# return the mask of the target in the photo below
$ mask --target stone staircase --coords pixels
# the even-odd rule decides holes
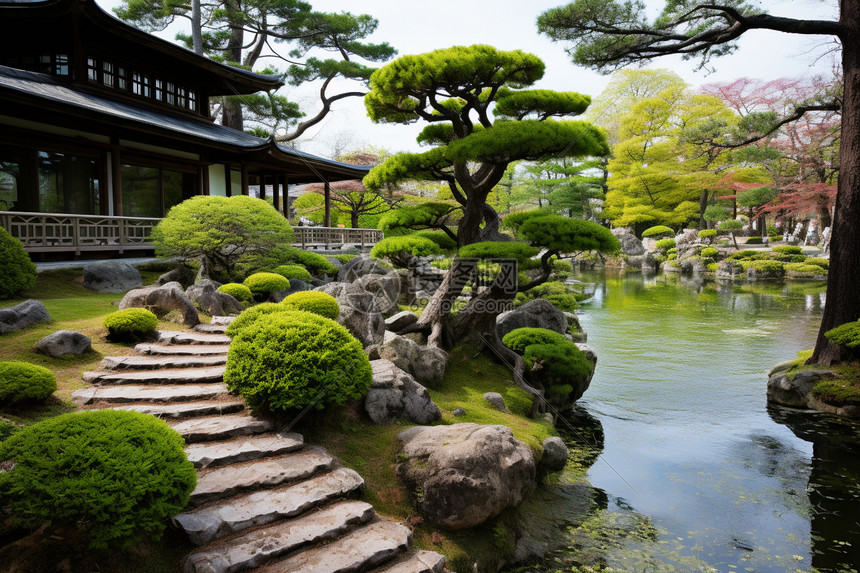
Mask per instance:
[[[106,357],[97,372],[86,372],[82,378],[94,386],[75,391],[73,400],[87,407],[132,410],[161,417],[185,438],[187,455],[197,468],[198,483],[185,510],[174,518],[174,523],[198,547],[185,558],[184,569],[187,573],[255,571],[269,573],[443,573],[444,556],[412,547],[411,531],[404,525],[379,518],[371,505],[359,500],[365,482],[355,471],[343,467],[324,448],[305,446],[303,435],[277,431],[271,422],[250,415],[242,399],[228,394],[223,378],[230,339],[223,334],[228,319],[215,317],[212,324],[199,325],[194,332],[160,332],[157,343],[137,344],[135,356]]]

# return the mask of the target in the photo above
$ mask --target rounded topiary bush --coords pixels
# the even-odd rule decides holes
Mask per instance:
[[[287,265],[281,265],[275,268],[273,272],[282,276],[288,279],[298,279],[307,282],[311,281],[313,277],[309,271],[301,265],[293,264],[289,264]]]
[[[240,313],[228,326],[225,332],[226,335],[232,338],[242,329],[246,327],[261,317],[270,314],[289,311],[290,308],[280,303],[262,303],[251,307]]]
[[[813,264],[809,264],[805,262],[791,263],[784,264],[784,268],[791,278],[812,278],[827,275],[828,271],[821,267]]]
[[[832,343],[851,348],[860,348],[860,320],[843,324],[835,328],[825,332],[825,337]]]
[[[104,318],[103,325],[109,330],[109,338],[116,340],[126,340],[130,341],[146,339],[154,333],[158,322],[157,316],[149,310],[141,308],[129,308],[111,313]]]
[[[698,237],[701,239],[709,239],[713,238],[717,236],[717,231],[714,229],[703,229],[698,232]]]
[[[666,226],[658,225],[649,228],[644,231],[641,236],[642,238],[653,237],[663,237],[674,236],[675,233],[674,230]]]
[[[829,259],[818,257],[808,257],[803,262],[809,264],[818,266],[826,270],[829,269]]]
[[[780,246],[773,247],[773,251],[777,253],[789,255],[797,255],[802,254],[802,248],[798,246],[784,245]]]
[[[579,298],[585,298],[584,295],[579,295],[568,287],[565,283],[558,281],[548,281],[542,284],[525,291],[516,294],[515,304],[519,306],[537,298],[542,298],[553,304],[557,308],[565,312],[573,312],[579,307]]]
[[[311,312],[330,319],[336,320],[339,315],[339,306],[336,299],[327,293],[315,291],[301,291],[288,296],[281,302],[284,306],[304,311]]]
[[[182,437],[157,417],[129,411],[96,410],[57,416],[22,429],[0,444],[0,460],[11,460],[15,465],[8,471],[0,473],[0,502],[9,507],[16,524],[27,527],[37,527],[48,522],[77,527],[88,531],[91,547],[126,546],[142,538],[159,538],[169,519],[185,507],[196,484],[196,473],[192,463],[187,460]]]
[[[518,328],[510,332],[503,337],[502,341],[504,345],[521,355],[528,346],[535,344],[562,344],[565,342],[570,342],[565,336],[559,333],[548,329],[540,328]]]
[[[10,298],[24,290],[31,288],[35,285],[36,277],[36,268],[25,251],[20,241],[12,236],[4,229],[0,227],[0,299]]]
[[[246,286],[239,283],[227,283],[222,285],[217,289],[218,291],[232,296],[241,302],[248,301],[252,298],[252,291]]]
[[[414,256],[426,256],[439,254],[442,250],[438,243],[426,237],[417,235],[387,237],[376,244],[370,252],[370,256],[375,259],[386,259],[398,267],[406,267]]]
[[[667,250],[676,247],[676,242],[674,238],[667,238],[665,239],[661,239],[656,242],[656,248],[663,250]]]
[[[719,253],[718,249],[711,247],[707,248],[706,248],[701,251],[700,255],[705,258],[711,258],[716,257]]]
[[[237,332],[230,346],[224,380],[230,390],[243,396],[254,411],[282,412],[312,406],[320,410],[327,404],[341,404],[364,396],[372,381],[370,364],[361,344],[344,327],[332,320],[306,311],[292,310],[262,317]]]
[[[48,398],[57,388],[55,376],[52,371],[44,367],[28,363],[10,361],[12,362],[0,362],[0,406],[29,402],[40,402]]]
[[[289,280],[281,274],[265,272],[262,272],[253,274],[246,278],[243,284],[248,287],[255,297],[263,296],[290,288]]]

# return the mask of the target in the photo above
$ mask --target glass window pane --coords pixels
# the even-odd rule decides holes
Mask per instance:
[[[21,161],[18,153],[14,151],[0,148],[0,211],[12,211],[19,202],[18,194],[21,186]]]
[[[164,189],[164,205],[165,213],[173,206],[183,201],[183,173],[179,172],[165,170],[163,173]]]
[[[159,187],[160,172],[158,168],[123,164],[121,168],[122,188],[122,207],[124,216],[141,217],[161,217],[161,197]]]
[[[80,214],[98,214],[100,210],[100,188],[98,162],[93,159],[60,153],[40,151],[38,155],[39,191],[39,211],[46,212]]]

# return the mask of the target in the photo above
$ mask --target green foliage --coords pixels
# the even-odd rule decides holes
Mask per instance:
[[[675,232],[672,228],[666,226],[662,226],[658,225],[649,228],[642,232],[641,238],[652,237],[661,237],[674,236]]]
[[[141,539],[160,537],[169,519],[185,507],[196,484],[196,472],[184,453],[184,439],[163,421],[153,416],[127,411],[97,410],[62,415],[25,427],[0,444],[0,460],[14,460],[15,465],[6,472],[0,472],[0,503],[10,508],[16,524],[27,527],[37,527],[48,522],[65,524],[87,530],[92,548],[114,546],[125,547]]]
[[[860,348],[860,320],[843,324],[835,328],[825,332],[825,337],[832,343],[851,348]]]
[[[248,287],[239,283],[227,283],[220,286],[217,290],[230,295],[242,302],[249,301],[252,297],[252,293]]]
[[[300,265],[312,273],[317,275],[321,275],[325,274],[330,275],[337,274],[337,268],[328,260],[322,255],[304,250],[294,247],[282,247],[276,251],[280,261],[284,263],[290,263]],[[355,255],[337,255],[337,257],[347,257],[351,258]]]
[[[301,195],[294,200],[291,205],[298,215],[318,224],[323,224],[325,217],[324,205],[325,201],[324,195],[314,192],[309,192]],[[341,212],[337,209],[330,209],[330,222],[332,226],[337,226],[341,221]],[[293,220],[295,224],[295,217]]]
[[[432,202],[412,206],[400,207],[384,214],[379,221],[379,227],[384,231],[386,238],[395,234],[403,234],[409,230],[424,230],[438,228],[449,222],[458,207],[452,203]]]
[[[291,310],[282,303],[265,302],[246,309],[242,312],[228,325],[225,334],[231,338],[235,337],[239,331],[259,319],[260,317],[275,313],[285,312]]]
[[[419,231],[412,234],[415,236],[428,239],[436,243],[443,252],[450,252],[456,250],[457,244],[455,240],[451,238],[448,234],[441,230],[435,231],[427,230],[425,231]]]
[[[544,299],[551,303],[557,308],[565,312],[573,312],[579,305],[579,300],[583,297],[571,289],[565,283],[557,281],[548,281],[523,292],[516,293],[516,302],[518,306],[535,299],[540,298]]]
[[[347,254],[338,254],[336,255],[331,255],[342,264],[345,264],[354,258],[359,255]],[[326,274],[335,274],[337,270],[332,264],[332,269],[333,267],[334,271]],[[311,254],[313,253],[308,253]]]
[[[152,240],[158,256],[179,258],[185,261],[205,257],[215,270],[221,269],[228,275],[232,273],[235,266],[245,256],[262,253],[293,242],[294,236],[292,229],[286,219],[265,201],[247,196],[222,197],[218,196],[195,196],[173,207],[152,231]]]
[[[744,226],[742,222],[733,218],[732,220],[723,221],[718,224],[717,228],[721,231],[727,231],[731,232],[741,230]]]
[[[427,256],[441,253],[439,244],[428,238],[415,235],[405,235],[385,238],[374,246],[370,252],[370,256],[375,259],[387,259],[396,266],[405,267],[409,260],[413,256]]]
[[[743,250],[735,252],[728,256],[727,259],[732,260],[737,260],[759,258],[763,257],[765,255],[760,251],[751,249],[749,250]]]
[[[9,406],[21,403],[32,402],[41,402],[47,399],[57,388],[56,379],[52,371],[44,367],[24,362],[0,362],[0,406]]]
[[[146,309],[140,308],[129,308],[111,313],[105,317],[103,323],[104,327],[108,329],[110,338],[116,340],[124,340],[129,341],[142,340],[154,333],[157,326],[158,320],[155,314]]]
[[[818,257],[807,257],[804,262],[809,264],[818,266],[826,270],[829,268],[829,259],[822,258]]]
[[[698,237],[701,239],[708,239],[716,237],[717,233],[716,229],[703,229],[698,232]]]
[[[327,293],[315,291],[301,291],[287,296],[282,302],[282,306],[309,312],[334,320],[338,319],[339,313],[339,306],[337,300]]]
[[[31,288],[35,285],[36,277],[36,268],[23,248],[21,242],[13,237],[4,229],[0,226],[0,299],[9,298],[23,291]]]
[[[503,217],[502,226],[507,229],[517,233],[522,225],[527,221],[535,217],[543,217],[553,214],[549,210],[535,209],[536,210],[514,212]]]
[[[677,252],[675,253],[673,253],[667,254],[667,260],[676,260],[678,255],[677,256]]]
[[[778,196],[778,189],[774,187],[763,186],[744,190],[737,194],[737,201],[739,205],[748,208],[753,207],[759,207],[771,202]]]
[[[589,251],[596,251],[602,253],[615,253],[620,251],[620,242],[607,228],[592,222],[579,219],[573,219],[553,214],[541,217],[531,217],[520,226],[518,236],[535,246],[541,247],[553,252],[565,254],[572,254]]]
[[[342,404],[349,400],[356,400],[364,396],[372,380],[370,364],[361,344],[342,326],[330,319],[305,311],[289,310],[261,317],[236,333],[230,346],[224,380],[230,391],[241,394],[254,411],[284,412],[309,406],[321,409],[327,404]]]
[[[773,251],[777,253],[789,255],[795,255],[802,254],[802,248],[798,246],[785,245],[773,247]]]
[[[711,262],[706,265],[706,267],[707,271],[711,272],[715,272],[717,271],[719,267],[719,263],[715,262]]]
[[[656,248],[662,250],[667,250],[676,247],[676,242],[674,238],[667,238],[656,241]]]
[[[713,258],[715,257],[719,254],[719,250],[715,248],[711,247],[702,250],[700,254],[703,258],[707,257],[708,258]]]
[[[822,401],[829,404],[836,405],[860,405],[860,388],[845,380],[839,379],[832,379],[818,382],[812,389],[811,393]]]
[[[460,248],[459,252],[460,258],[467,258],[488,260],[509,259],[515,259],[522,263],[526,263],[539,254],[539,249],[523,243],[512,241],[505,242],[485,241],[470,244]]]
[[[273,273],[278,274],[288,279],[298,279],[309,283],[313,278],[310,272],[301,265],[293,264],[288,264],[286,265],[281,265],[273,269]],[[279,291],[283,289],[275,289]]]
[[[564,335],[548,329],[540,328],[518,328],[505,335],[502,340],[503,344],[512,350],[522,355],[527,347],[534,344],[563,344],[570,341]]]
[[[250,289],[253,295],[264,295],[288,289],[291,287],[289,281],[285,276],[275,273],[262,272],[253,274],[245,279],[243,284]]]
[[[592,364],[573,342],[566,340],[566,344],[559,343],[545,344],[533,344],[525,348],[523,355],[528,371],[539,370],[540,379],[550,386],[557,385],[564,385],[590,374],[593,368]]]
[[[731,212],[727,208],[717,205],[709,205],[704,212],[704,219],[707,221],[725,221],[731,217]]]
[[[763,244],[763,238],[761,237],[749,237],[746,242],[746,244],[750,245],[757,244]]]
[[[785,269],[784,264],[778,261],[765,259],[755,260],[751,260],[747,259],[738,261],[745,270],[751,268],[761,273],[772,275],[782,275]]]
[[[789,263],[785,264],[784,268],[792,277],[799,278],[809,278],[827,275],[828,271],[822,267],[803,261],[805,262]]]
[[[673,254],[677,254],[678,251],[676,247],[673,247],[666,250],[666,254],[669,255]]]

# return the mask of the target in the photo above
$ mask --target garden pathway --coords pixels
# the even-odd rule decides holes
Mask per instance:
[[[230,339],[223,334],[228,319],[216,317],[211,325],[200,325],[196,332],[160,332],[158,342],[136,345],[137,356],[105,357],[98,372],[86,372],[83,379],[95,385],[75,392],[72,399],[88,407],[132,410],[161,417],[185,438],[187,455],[197,468],[198,483],[185,510],[173,520],[198,548],[185,557],[184,570],[188,573],[254,571],[269,573],[335,573],[358,572],[391,573],[439,573],[444,571],[444,558],[433,552],[415,550],[411,532],[406,526],[379,518],[371,505],[359,500],[365,482],[355,471],[343,467],[323,448],[306,446],[300,433],[279,432],[270,421],[251,416],[242,399],[228,394],[223,378]]]

